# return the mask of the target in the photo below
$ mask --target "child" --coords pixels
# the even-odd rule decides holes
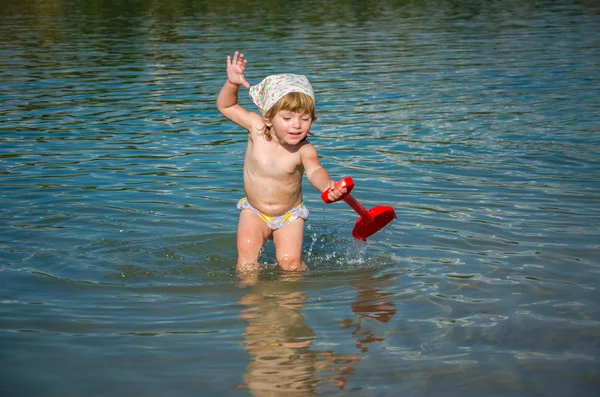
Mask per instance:
[[[335,184],[319,161],[316,150],[306,139],[312,123],[316,118],[313,89],[305,76],[287,74],[270,76],[252,88],[243,76],[248,62],[237,50],[232,57],[227,56],[227,79],[218,95],[217,108],[227,118],[248,131],[248,141],[244,164],[244,188],[246,196],[239,201],[237,206],[240,211],[237,238],[238,259],[237,271],[252,271],[260,269],[258,260],[264,243],[271,234],[275,243],[277,263],[284,270],[302,271],[307,269],[301,257],[305,221],[309,212],[303,204],[302,187],[302,177],[304,172],[312,185],[321,192],[330,188],[329,200],[336,201],[346,192],[346,188],[335,190]],[[262,112],[262,116],[247,110],[237,103],[240,85],[250,89],[250,96]]]

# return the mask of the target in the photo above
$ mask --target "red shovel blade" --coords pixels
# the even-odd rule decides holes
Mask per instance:
[[[378,206],[367,211],[371,220],[361,215],[358,219],[353,230],[352,234],[354,238],[365,241],[366,238],[376,233],[391,222],[396,216],[394,209],[389,206]]]

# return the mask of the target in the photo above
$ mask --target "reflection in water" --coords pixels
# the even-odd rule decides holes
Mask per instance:
[[[346,321],[345,328],[354,327],[353,335],[357,340],[357,348],[363,353],[369,352],[368,344],[373,343],[380,343],[384,341],[383,337],[375,335],[374,331],[362,326],[363,320],[368,318],[373,319],[381,323],[387,323],[396,314],[397,310],[394,303],[390,300],[391,293],[380,292],[377,288],[377,284],[387,281],[386,276],[378,279],[370,278],[365,280],[361,280],[355,287],[358,291],[358,295],[351,306],[352,310],[358,316],[355,324]]]
[[[283,392],[294,395],[308,396],[317,395],[317,388],[328,388],[345,389],[347,381],[356,371],[356,364],[360,358],[359,354],[343,355],[331,350],[316,350],[311,348],[317,334],[305,323],[304,317],[300,311],[305,305],[306,297],[297,287],[303,275],[297,274],[283,274],[276,282],[263,282],[242,280],[243,285],[251,285],[249,292],[238,301],[244,307],[239,316],[249,323],[244,332],[244,347],[251,356],[244,377],[245,386],[256,396],[278,395]],[[362,354],[368,353],[367,344],[383,342],[384,338],[376,335],[372,330],[363,330],[362,319],[371,318],[386,324],[396,313],[396,309],[388,294],[378,291],[375,287],[376,279],[370,278],[356,285],[358,295],[351,307],[358,316],[355,323],[353,320],[344,320],[343,328],[355,328],[351,335],[357,339],[357,346]]]
[[[322,381],[318,373],[322,372],[333,373],[342,361],[350,364],[356,362],[358,358],[338,356],[328,351],[318,351],[311,348],[316,336],[314,332],[305,322],[304,317],[300,311],[304,306],[306,298],[296,287],[302,276],[298,274],[286,274],[274,282],[256,282],[238,302],[246,307],[239,315],[249,323],[244,332],[244,345],[251,357],[244,376],[245,384],[254,396],[267,396],[282,393],[305,396],[316,395],[316,390]],[[344,373],[337,373],[328,379],[344,378]]]
[[[319,381],[314,374],[317,358],[317,354],[309,349],[315,338],[315,333],[305,323],[299,309],[303,307],[305,296],[294,289],[294,284],[287,280],[283,282],[267,283],[257,283],[250,289],[249,293],[240,299],[239,303],[247,307],[239,315],[248,322],[244,335],[244,345],[251,357],[243,379],[253,395],[269,395],[274,392],[286,391],[312,395]]]

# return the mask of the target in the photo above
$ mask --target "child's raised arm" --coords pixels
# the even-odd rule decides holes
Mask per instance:
[[[227,80],[222,87],[217,99],[217,108],[225,117],[238,125],[250,131],[253,119],[259,116],[257,114],[248,111],[238,104],[238,93],[241,85],[250,89],[250,84],[245,80],[244,72],[248,61],[237,50],[232,57],[227,56]]]

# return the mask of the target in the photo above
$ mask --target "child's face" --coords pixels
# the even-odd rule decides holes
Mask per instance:
[[[309,133],[312,122],[312,118],[309,114],[302,112],[296,112],[280,110],[268,124],[270,124],[271,128],[280,144],[291,145],[295,145],[303,141]]]

